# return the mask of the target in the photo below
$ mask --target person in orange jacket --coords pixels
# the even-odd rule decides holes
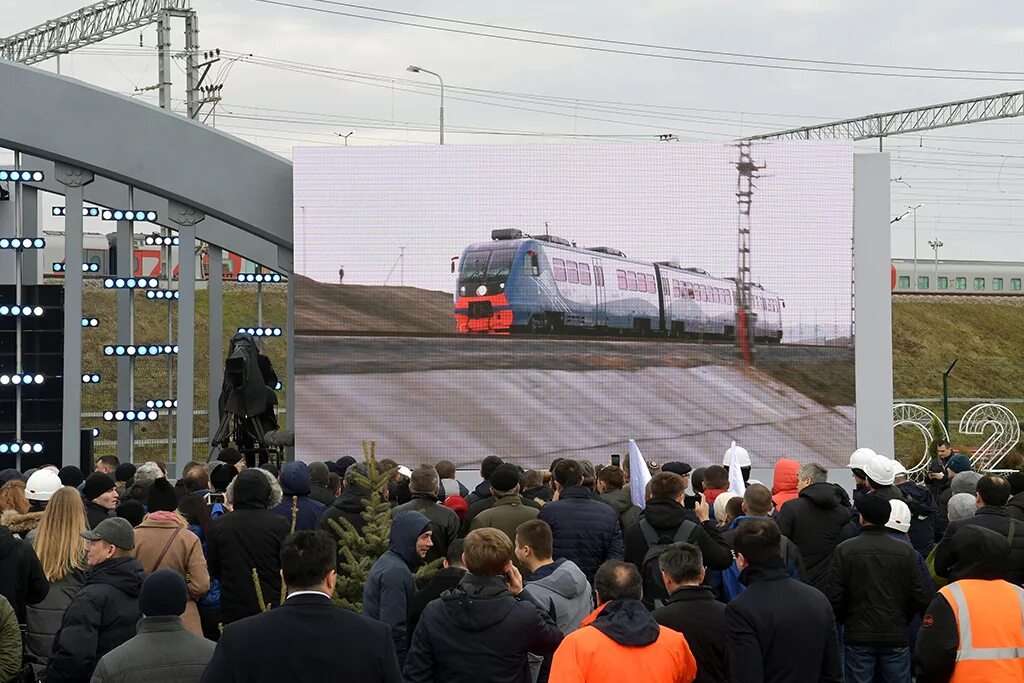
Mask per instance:
[[[549,678],[550,683],[617,683],[630,680],[665,683],[692,683],[697,674],[697,664],[684,635],[658,624],[642,602],[642,579],[634,564],[610,560],[600,566],[595,576],[594,586],[599,607],[584,620],[580,628],[566,636],[554,655]]]
[[[794,460],[786,458],[782,458],[775,464],[772,491],[773,495],[772,499],[777,509],[781,508],[785,503],[798,497],[798,474],[801,464]]]

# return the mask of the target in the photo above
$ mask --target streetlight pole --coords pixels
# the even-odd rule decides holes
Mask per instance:
[[[344,134],[338,133],[336,131],[335,135],[342,138],[344,141],[344,145],[348,147],[348,139],[354,132],[355,131],[350,131],[349,133],[342,135]]]
[[[425,73],[430,74],[438,78],[440,83],[440,144],[444,145],[444,83],[442,77],[438,73],[413,65],[408,65],[407,71],[415,73]]]
[[[928,243],[931,248],[933,248],[934,254],[934,268],[933,275],[936,285],[936,289],[938,286],[937,275],[938,253],[938,249],[945,245],[942,241],[937,238],[933,239],[935,240],[930,240]]]
[[[912,207],[908,205],[907,208],[913,212],[913,238],[914,242],[913,253],[913,289],[918,289],[917,272],[917,210],[923,205],[919,204]]]

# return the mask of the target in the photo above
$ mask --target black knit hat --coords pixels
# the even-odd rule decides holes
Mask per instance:
[[[137,468],[133,463],[122,463],[115,469],[115,480],[119,482],[129,482],[133,478]]]
[[[185,610],[188,599],[186,584],[182,576],[172,569],[165,568],[158,570],[145,579],[139,597],[139,608],[143,616],[147,617],[170,616],[181,616]]]
[[[147,499],[147,507],[149,512],[164,511],[174,511],[177,506],[177,498],[175,494],[174,488],[166,478],[161,477],[155,480],[148,490]]]
[[[501,492],[505,492],[510,491],[521,483],[519,472],[514,465],[508,464],[502,464],[497,467],[491,475],[489,480],[494,490]]]
[[[211,484],[215,491],[221,492],[225,491],[227,487],[238,473],[235,467],[226,463],[222,463],[212,469],[210,473]]]
[[[76,489],[85,479],[85,478],[81,470],[77,466],[69,465],[60,469],[58,473],[58,477],[64,486],[69,486]]]
[[[129,499],[115,507],[115,516],[129,521],[133,527],[137,527],[144,519],[146,511],[143,505],[140,501],[133,499]]]
[[[876,526],[884,526],[889,520],[891,513],[891,506],[888,500],[874,493],[870,493],[860,497],[856,502],[855,506],[857,510],[869,524]]]
[[[228,447],[230,448],[225,448],[220,451],[217,457],[218,461],[226,463],[230,465],[235,465],[242,460],[242,456],[237,449]]]
[[[92,472],[85,480],[85,485],[83,491],[83,496],[86,500],[90,501],[94,500],[109,491],[114,489],[116,485],[114,479],[107,474],[100,472]]]

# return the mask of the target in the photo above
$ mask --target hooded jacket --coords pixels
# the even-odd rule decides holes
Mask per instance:
[[[781,509],[786,503],[797,498],[798,475],[800,464],[794,460],[783,458],[775,464],[772,491],[772,499],[777,509]]]
[[[86,572],[79,569],[74,569],[61,580],[51,583],[46,597],[43,601],[27,607],[26,616],[25,646],[27,655],[38,677],[42,677],[51,652],[54,638],[60,628],[63,617],[73,599],[85,584]]]
[[[639,600],[614,600],[603,605],[588,616],[580,629],[566,637],[554,656],[549,680],[553,683],[567,683],[581,681],[589,683],[618,683],[622,681],[670,681],[684,683],[692,683],[697,673],[697,664],[684,635],[659,624]]]
[[[928,555],[935,544],[934,538],[937,509],[937,502],[929,489],[914,482],[908,481],[896,486],[903,494],[912,516],[908,536],[915,549],[924,557]]]
[[[806,570],[803,581],[821,590],[827,589],[833,563],[833,553],[840,542],[857,535],[857,527],[853,520],[848,494],[841,487],[827,482],[811,483],[800,491],[798,497],[786,505],[779,513],[776,521],[782,535],[786,537],[800,549]]]
[[[467,503],[471,506],[475,503],[488,498],[492,497],[490,480],[484,479],[481,483],[476,486],[475,489],[466,496]]]
[[[527,656],[530,652],[548,654],[554,651],[562,640],[562,633],[552,619],[528,598],[518,599],[510,593],[502,577],[480,577],[467,573],[456,588],[427,605],[415,632],[403,673],[406,683],[482,683],[529,683],[531,679]]]
[[[407,620],[407,641],[411,646],[411,641],[423,611],[429,603],[438,598],[443,594],[457,587],[467,570],[463,567],[453,566],[441,567],[428,582],[425,586],[416,592],[411,600]]]
[[[671,594],[663,606],[654,611],[653,616],[658,623],[683,634],[699,665],[695,683],[725,683],[728,679],[725,636],[727,630],[725,614],[726,606],[715,598],[711,588],[704,586],[683,586]]]
[[[592,589],[585,576],[575,564],[565,559],[561,559],[537,569],[524,586],[524,592],[534,602],[539,605],[552,616],[561,632],[566,635],[578,629],[583,621],[594,609]],[[550,658],[531,655],[531,673],[536,681],[549,681]]]
[[[25,623],[26,606],[40,602],[46,597],[49,587],[41,565],[30,544],[15,537],[8,528],[0,526],[0,594],[7,598],[15,610],[19,623]]]
[[[18,536],[22,539],[27,539],[28,534],[40,525],[43,511],[19,513],[15,510],[9,509],[0,514],[0,525],[6,527],[14,534]]]
[[[960,565],[971,559],[962,557],[957,544],[953,541],[958,532],[966,526],[976,526],[988,529],[1009,540],[1011,528],[1011,520],[1005,509],[992,506],[984,506],[979,508],[974,516],[967,519],[955,521],[949,524],[942,540],[936,548],[934,567],[937,575],[952,581],[958,580],[964,575]],[[1024,580],[1024,524],[1013,519],[1015,526],[1012,542],[1009,547],[1009,566],[1004,579],[1019,586]]]
[[[394,515],[391,524],[388,550],[371,567],[364,588],[362,614],[390,626],[396,652],[400,663],[404,660],[407,642],[406,627],[408,612],[415,590],[413,572],[424,563],[416,551],[417,538],[426,531],[430,530],[430,521],[421,513],[414,511],[403,511]]]
[[[88,682],[99,659],[112,650],[135,636],[137,623],[140,617],[138,599],[144,577],[142,565],[135,558],[113,558],[93,567],[87,575],[86,584],[73,599],[64,615],[60,629],[54,639],[53,649],[47,664],[46,683],[71,682]]]
[[[460,521],[457,514],[451,509],[438,502],[436,497],[425,493],[413,493],[410,501],[394,508],[392,514],[407,510],[421,512],[430,522],[433,545],[428,551],[425,559],[428,563],[446,556],[449,545],[455,541],[458,536],[460,527]]]
[[[680,525],[687,520],[697,523],[697,519],[693,512],[685,508],[675,500],[661,499],[651,499],[641,514],[659,535],[661,539],[672,539]],[[734,558],[731,549],[721,536],[714,523],[710,520],[698,525],[688,541],[700,548],[706,567],[713,570],[723,570],[731,566]],[[625,538],[625,560],[641,568],[649,546],[638,523],[634,523],[627,532]]]
[[[277,605],[280,599],[281,584],[279,555],[282,541],[290,532],[290,523],[267,508],[271,494],[271,487],[265,475],[253,469],[247,469],[238,474],[232,483],[233,511],[221,516],[211,524],[207,540],[207,559],[210,576],[221,581],[221,611],[222,623],[226,624],[261,612],[252,575],[253,568],[257,571],[264,601],[269,605]]]
[[[591,498],[591,490],[582,486],[571,486],[562,491],[558,501],[546,504],[537,517],[551,526],[553,541],[553,557],[570,559],[578,566],[591,582],[598,568],[605,560],[623,558],[623,537],[618,515],[609,505]]]
[[[295,461],[284,464],[280,478],[283,495],[282,501],[273,509],[274,513],[281,516],[287,520],[291,530],[293,515],[293,507],[295,520],[294,531],[316,530],[320,518],[326,509],[324,505],[310,497],[311,489],[311,482],[308,467],[304,462]]]
[[[844,642],[848,645],[888,647],[907,647],[907,626],[914,616],[923,613],[932,598],[935,586],[928,586],[920,566],[920,557],[910,544],[893,538],[888,528],[868,526],[863,528],[859,537],[842,542],[836,549],[833,581],[827,594],[839,622],[844,623]]]
[[[608,504],[619,514],[620,524],[624,535],[637,520],[642,510],[632,502],[630,491],[624,487],[616,490],[610,491],[599,495],[599,500]]]
[[[366,523],[362,516],[365,509],[364,501],[371,499],[370,491],[356,486],[347,486],[343,491],[322,514],[318,522],[318,527],[335,537],[336,533],[330,523],[332,519],[342,526],[341,520],[346,520],[353,525],[357,533],[361,534]]]
[[[765,683],[842,683],[843,677],[839,664],[836,630],[832,609],[827,598],[818,590],[790,578],[784,565],[780,559],[766,566],[751,566],[744,570],[742,577],[748,588],[726,606],[727,633],[726,638],[731,681],[742,683],[753,681]]]

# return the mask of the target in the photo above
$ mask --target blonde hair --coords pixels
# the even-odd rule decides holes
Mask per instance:
[[[25,494],[26,487],[25,483],[19,479],[15,479],[7,482],[0,489],[0,512],[9,510],[13,510],[20,514],[24,514],[28,512],[30,506]]]
[[[74,569],[83,569],[85,565],[85,541],[80,537],[80,532],[88,530],[81,497],[76,489],[69,487],[62,487],[53,494],[41,518],[35,542],[35,550],[47,579],[51,583],[61,580]]]

